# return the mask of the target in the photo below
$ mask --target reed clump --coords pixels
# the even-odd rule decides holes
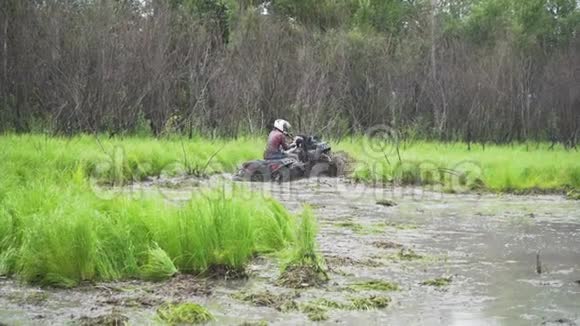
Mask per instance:
[[[279,284],[291,288],[303,288],[321,285],[329,280],[324,260],[318,253],[316,244],[317,226],[316,220],[309,207],[305,207],[296,230],[295,243],[287,250],[283,252],[282,267],[282,272],[279,279]]]
[[[174,205],[155,195],[135,200],[126,196],[121,196],[108,200],[100,199],[92,193],[86,184],[72,182],[67,185],[57,185],[38,180],[27,183],[28,187],[15,188],[2,199],[0,211],[0,271],[4,275],[17,277],[27,282],[63,287],[75,286],[83,281],[100,280],[104,281],[125,278],[141,278],[149,280],[161,280],[172,276],[178,271],[182,273],[204,273],[216,266],[225,266],[231,269],[242,269],[256,253],[280,251],[293,243],[296,220],[274,200],[257,196],[240,198],[228,195],[224,190],[213,190],[196,195],[183,205]]]
[[[204,307],[194,303],[183,303],[179,304],[163,304],[157,311],[157,316],[159,320],[168,325],[183,325],[202,324],[214,320],[213,315]]]

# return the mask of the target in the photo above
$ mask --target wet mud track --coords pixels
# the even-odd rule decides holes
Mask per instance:
[[[247,187],[278,199],[292,211],[299,212],[304,204],[311,205],[319,221],[318,249],[325,256],[331,278],[327,286],[296,291],[276,286],[279,268],[275,257],[259,257],[249,266],[250,278],[246,280],[225,281],[205,280],[188,276],[178,276],[170,281],[158,284],[134,281],[89,285],[67,290],[42,289],[21,285],[12,280],[0,280],[0,322],[10,325],[78,324],[82,317],[97,317],[113,313],[128,317],[131,324],[155,324],[155,310],[164,302],[190,301],[204,305],[216,316],[216,324],[238,325],[247,322],[289,325],[313,323],[304,312],[254,304],[240,300],[235,294],[268,292],[289,297],[300,306],[321,298],[343,303],[355,297],[389,296],[392,300],[387,308],[364,311],[348,309],[328,309],[328,319],[318,323],[370,325],[580,325],[580,202],[566,200],[558,196],[466,195],[443,194],[416,188],[375,188],[352,184],[341,179],[321,179],[279,184],[246,183]],[[160,191],[171,200],[184,200],[209,181],[183,179],[176,184],[144,184],[130,190],[137,192]],[[396,292],[355,285],[378,280],[398,285]],[[386,199],[393,202],[384,206]],[[538,275],[538,263],[542,273]]]

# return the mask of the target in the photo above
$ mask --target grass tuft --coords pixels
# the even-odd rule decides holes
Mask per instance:
[[[208,322],[215,319],[214,318],[211,313],[205,308],[197,304],[191,303],[176,304],[178,305],[168,304],[162,305],[157,311],[157,316],[159,320],[169,325],[183,325],[200,324]]]
[[[298,303],[293,299],[297,297],[296,293],[293,295],[283,294],[274,294],[268,291],[262,292],[249,294],[244,292],[237,293],[231,296],[238,300],[251,303],[257,306],[263,306],[273,308],[281,312],[285,312],[294,311],[298,310]]]
[[[408,261],[415,260],[419,260],[424,258],[425,257],[419,254],[418,254],[414,251],[411,249],[407,249],[403,248],[392,258],[399,260]]]
[[[342,310],[346,310],[350,308],[350,306],[345,304],[323,298],[319,298],[310,302],[310,303],[331,309]]]
[[[304,312],[310,320],[315,322],[319,321],[323,321],[328,319],[328,315],[327,314],[328,310],[323,306],[311,303],[306,303],[308,304],[303,305],[302,310],[303,314]]]
[[[580,190],[571,190],[567,192],[566,197],[570,200],[580,200]]]
[[[72,185],[60,186],[42,182],[29,182],[30,188],[15,188],[3,201],[4,210],[0,210],[0,269],[3,274],[13,274],[27,282],[62,287],[72,287],[83,281],[101,280],[105,281],[126,278],[162,279],[174,274],[176,269],[183,273],[201,273],[209,271],[218,266],[226,270],[243,270],[249,261],[256,253],[280,251],[294,243],[295,222],[293,216],[267,199],[257,196],[240,198],[219,189],[198,194],[182,206],[170,205],[159,195],[135,200],[122,196],[109,200],[100,199],[87,190],[84,185]]]
[[[396,283],[384,281],[376,280],[371,281],[361,282],[352,284],[348,287],[354,290],[365,290],[386,291],[397,291],[400,289],[398,284]]]
[[[129,318],[121,314],[114,309],[111,313],[98,316],[94,317],[83,316],[77,320],[76,324],[83,326],[122,326],[129,325]]]
[[[351,298],[352,308],[354,310],[369,310],[385,308],[389,305],[391,301],[391,297],[381,296],[369,296],[371,297],[355,298]]]
[[[421,282],[421,285],[437,287],[443,287],[447,286],[452,283],[452,278],[450,277],[440,277],[442,278],[437,278],[428,280]]]
[[[338,227],[350,229],[352,231],[356,233],[361,233],[364,231],[364,227],[360,224],[350,221],[344,221],[342,222],[338,222],[334,224],[334,225]]]
[[[316,240],[317,228],[316,221],[309,207],[306,207],[300,217],[300,222],[297,228],[295,245],[293,246],[283,254],[282,265],[282,272],[279,281],[281,285],[292,288],[302,288],[321,285],[329,280],[328,276],[323,258],[318,254],[316,246]]]
[[[160,281],[165,280],[172,277],[178,272],[173,262],[164,250],[155,245],[155,247],[149,249],[148,253],[148,257],[146,262],[141,268],[141,274],[143,279],[151,281]]]

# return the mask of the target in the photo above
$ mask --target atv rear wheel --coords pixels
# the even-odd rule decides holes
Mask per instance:
[[[255,182],[267,182],[271,181],[272,177],[267,168],[257,168],[250,176],[250,181]]]
[[[279,183],[291,181],[291,180],[296,178],[296,177],[292,172],[292,168],[287,166],[282,166],[274,172],[273,171],[272,177],[272,181],[275,181]]]
[[[250,181],[255,182],[259,182],[263,181],[263,175],[260,171],[256,171],[250,175]]]

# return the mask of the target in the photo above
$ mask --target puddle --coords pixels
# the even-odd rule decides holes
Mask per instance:
[[[318,323],[376,325],[393,324],[466,325],[531,325],[580,324],[580,203],[555,196],[469,195],[444,194],[413,188],[372,188],[338,179],[300,180],[287,184],[244,184],[256,191],[272,195],[293,211],[300,211],[302,204],[310,204],[319,220],[318,248],[328,260],[330,281],[324,287],[295,290],[278,287],[279,268],[274,257],[259,257],[248,267],[251,277],[246,280],[224,281],[202,280],[182,275],[161,284],[133,281],[88,285],[69,290],[43,289],[22,285],[13,280],[0,279],[0,322],[9,325],[36,325],[77,323],[82,320],[118,313],[128,318],[131,324],[154,324],[156,309],[165,302],[184,301],[203,305],[215,316],[215,324],[238,325],[245,322],[291,325],[313,323],[300,308],[288,311],[241,300],[239,293],[291,294],[299,308],[319,298],[339,302],[385,295],[391,299],[388,307],[364,311],[327,308],[327,319]],[[153,181],[131,187],[130,191],[137,195],[154,191],[162,192],[168,199],[178,202],[187,199],[191,193],[220,180],[219,176],[207,180]],[[360,282],[390,282],[398,286],[398,291],[381,291],[379,287],[352,287]],[[436,286],[424,285],[447,277],[452,281]],[[539,251],[543,274],[537,274],[536,256]],[[401,252],[406,256],[418,259],[399,259]],[[376,205],[387,201],[394,205]]]

